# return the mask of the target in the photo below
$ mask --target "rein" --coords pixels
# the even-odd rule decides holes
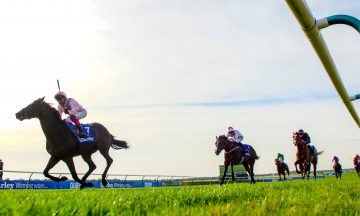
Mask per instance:
[[[239,146],[236,147],[231,150],[227,152],[226,151],[224,152],[228,154],[239,148]]]

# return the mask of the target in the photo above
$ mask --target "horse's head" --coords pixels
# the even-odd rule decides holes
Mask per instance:
[[[280,162],[278,158],[275,158],[275,163],[276,165],[280,164]]]
[[[216,141],[215,144],[216,148],[215,153],[217,155],[219,155],[222,150],[226,148],[225,147],[227,142],[227,137],[225,135],[221,135],[218,137],[216,137]]]
[[[16,113],[16,118],[21,121],[25,119],[29,119],[37,117],[39,117],[40,111],[40,107],[43,102],[43,101],[45,97],[43,97],[36,100],[24,108],[20,110],[20,111]]]
[[[294,145],[299,147],[299,144],[304,144],[303,141],[301,134],[297,132],[293,133],[293,143]],[[300,146],[301,148],[301,145]]]

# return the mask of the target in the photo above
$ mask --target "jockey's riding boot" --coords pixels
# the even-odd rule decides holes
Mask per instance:
[[[79,132],[79,137],[86,137],[86,134],[84,129],[82,125],[80,124],[76,126]]]

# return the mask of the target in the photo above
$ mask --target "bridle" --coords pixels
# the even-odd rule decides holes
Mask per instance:
[[[228,154],[234,151],[240,147],[238,146],[236,147],[235,147],[229,151],[227,151],[229,152],[225,151],[225,154]]]

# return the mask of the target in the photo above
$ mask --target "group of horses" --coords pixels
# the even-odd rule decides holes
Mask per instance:
[[[57,177],[49,174],[49,171],[60,161],[65,162],[74,180],[80,184],[80,189],[87,187],[92,187],[93,183],[86,181],[88,176],[97,168],[91,157],[94,152],[99,151],[106,160],[107,165],[102,175],[102,186],[107,187],[107,173],[113,161],[109,154],[110,147],[117,149],[127,149],[129,146],[126,141],[118,140],[101,124],[97,123],[89,124],[96,138],[95,142],[84,145],[79,145],[74,138],[74,134],[67,127],[56,109],[52,107],[49,103],[45,102],[44,97],[36,100],[16,113],[16,118],[21,121],[27,119],[38,118],[43,132],[46,138],[46,150],[51,155],[46,167],[43,172],[45,176],[57,182],[68,180],[65,176]],[[250,183],[255,185],[254,172],[254,166],[255,162],[259,157],[253,147],[249,145],[250,156],[246,156],[240,149],[237,143],[229,141],[224,134],[216,138],[216,148],[215,152],[218,156],[223,149],[225,151],[224,158],[224,173],[221,179],[220,185],[224,183],[225,177],[229,166],[231,166],[232,181],[236,181],[233,169],[234,165],[242,164],[250,176]],[[314,157],[303,141],[298,137],[294,137],[294,143],[297,149],[295,165],[297,173],[301,174],[305,178],[310,176],[310,162],[313,166],[314,177],[316,178],[317,155],[319,155],[323,152],[316,153]],[[73,157],[80,155],[89,167],[84,176],[80,179],[77,174],[74,163]],[[289,173],[289,169],[275,160],[279,174],[283,174],[285,179],[285,169]],[[360,169],[359,165],[354,159],[355,168],[360,178]]]
[[[231,173],[232,181],[236,180],[235,178],[233,166],[242,164],[248,173],[250,177],[250,184],[255,184],[254,173],[254,166],[255,162],[259,157],[253,147],[249,145],[250,149],[250,156],[246,157],[240,149],[237,143],[228,140],[225,135],[220,135],[222,136],[216,137],[215,147],[216,146],[215,154],[218,156],[223,149],[225,151],[224,156],[224,171],[220,183],[221,186],[224,182],[229,166],[231,167]],[[296,154],[296,160],[294,164],[297,173],[301,175],[303,179],[310,178],[311,163],[313,168],[313,173],[314,179],[316,179],[317,171],[318,155],[322,155],[323,151],[315,151],[313,155],[311,151],[301,137],[299,133],[293,133],[293,142],[297,149]],[[288,165],[286,163],[282,162],[276,158],[275,163],[279,177],[280,178],[286,179],[286,172],[289,177],[290,174]],[[333,167],[337,179],[341,178],[342,169],[340,164],[336,162]],[[360,176],[360,164],[354,159],[355,170],[357,171],[359,178]]]
[[[260,159],[253,147],[249,145],[250,149],[250,156],[248,157],[244,156],[237,143],[229,141],[225,135],[220,135],[222,136],[216,137],[216,148],[215,152],[217,155],[223,150],[225,151],[224,156],[225,157],[224,164],[224,172],[219,185],[223,184],[229,166],[231,166],[231,172],[232,180],[235,181],[235,177],[233,169],[233,166],[236,165],[242,164],[246,170],[249,174],[250,178],[250,184],[255,183],[254,174],[254,168],[255,160]],[[310,150],[303,141],[298,133],[294,133],[293,140],[294,140],[294,144],[297,148],[295,166],[297,173],[302,175],[303,178],[307,177],[309,180],[310,174],[310,169],[311,163],[313,166],[313,175],[316,180],[316,174],[318,158],[317,156],[324,152],[316,152],[315,155],[312,155]],[[275,163],[280,179],[282,174],[285,180],[287,175],[285,173],[286,171],[289,177],[289,169],[286,163],[282,163],[277,159],[275,159]]]

